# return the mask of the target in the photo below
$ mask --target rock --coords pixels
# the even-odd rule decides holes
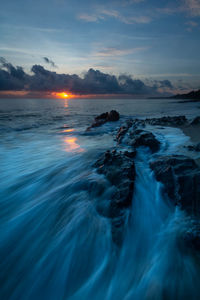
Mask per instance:
[[[108,119],[108,117],[109,113],[107,112],[105,113],[103,113],[101,114],[96,117],[95,116],[95,120],[104,120]]]
[[[191,248],[193,250],[200,251],[200,225],[199,220],[195,221],[193,221],[191,225],[188,229],[184,236],[184,241],[187,247]]]
[[[90,128],[98,127],[102,125],[107,122],[111,122],[118,121],[120,117],[119,113],[116,111],[115,110],[111,110],[108,114],[108,112],[100,114],[99,116],[95,117],[95,119],[91,126],[86,129],[88,130],[92,129]]]
[[[113,110],[112,109],[108,115],[108,121],[118,121],[120,117],[119,113],[117,111]]]
[[[144,146],[149,147],[152,153],[153,153],[159,150],[160,146],[160,143],[151,132],[146,131],[142,130],[135,130],[130,133],[130,139],[129,144],[135,148],[142,146]]]
[[[197,165],[194,160],[185,156],[179,155],[173,155],[169,156],[160,157],[155,161],[149,164],[151,168],[154,172],[157,180],[163,183],[164,189],[168,196],[175,205],[179,205],[182,209],[186,211],[190,214],[196,215],[200,215],[200,169]]]
[[[116,138],[119,144],[120,142],[121,144],[121,142],[123,138],[127,132],[129,128],[126,126],[121,126],[119,130],[118,131]]]
[[[164,117],[158,118],[146,119],[145,122],[151,125],[155,125],[168,126],[180,126],[186,124],[188,122],[186,117],[184,116],[177,116],[169,117],[171,116],[166,116]]]
[[[126,152],[118,152],[115,150],[111,152],[108,151],[100,157],[100,158],[94,165],[97,169],[97,173],[104,174],[107,179],[115,188],[115,192],[113,193],[107,217],[111,219],[112,229],[112,237],[114,242],[118,245],[122,244],[124,227],[126,221],[127,209],[131,206],[134,188],[134,183],[136,174],[135,171],[135,166],[133,158],[135,154]],[[103,215],[105,215],[104,212],[99,212]]]
[[[117,143],[121,143],[121,142],[123,138],[126,134],[131,126],[133,125],[133,121],[132,120],[128,120],[124,125],[120,127],[117,133],[116,140],[119,142]]]
[[[191,145],[187,146],[188,150],[190,151],[194,151],[199,152],[200,150],[200,143],[199,143],[195,145]]]
[[[200,123],[200,116],[196,116],[198,117],[195,117],[191,123],[191,125],[199,125]]]

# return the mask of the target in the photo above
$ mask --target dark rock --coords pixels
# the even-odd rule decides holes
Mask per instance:
[[[112,109],[108,115],[108,121],[118,121],[120,117],[119,113],[117,111],[113,110]]]
[[[96,117],[95,118],[96,122],[98,120],[104,120],[108,119],[108,117],[109,113],[107,112],[105,113],[103,113]]]
[[[191,123],[191,125],[199,125],[200,123],[200,116],[196,116],[198,117],[195,117]]]
[[[154,171],[156,179],[164,184],[165,191],[174,204],[179,206],[186,211],[191,214],[200,215],[200,169],[197,165],[194,160],[185,156],[177,155],[171,155],[158,158],[158,159],[150,164],[151,169]]]
[[[184,116],[177,116],[169,117],[171,116],[166,116],[164,117],[158,118],[146,119],[145,122],[151,125],[155,125],[168,126],[179,126],[184,125],[188,122],[186,117]]]
[[[121,144],[121,142],[123,138],[127,132],[129,128],[126,126],[122,126],[118,131],[116,138],[119,144],[120,142]]]
[[[92,129],[90,128],[98,127],[102,125],[107,122],[111,122],[118,121],[120,117],[119,113],[116,111],[115,110],[111,110],[108,114],[108,112],[100,114],[99,116],[95,117],[95,119],[91,126],[86,129],[88,130]]]
[[[191,145],[187,146],[188,150],[190,151],[194,151],[199,152],[200,150],[200,143],[199,143],[195,145]]]
[[[117,133],[116,140],[117,138],[118,143],[122,143],[121,142],[123,138],[126,134],[128,131],[131,126],[132,128],[133,122],[132,120],[128,120],[124,125],[120,127]]]
[[[200,225],[199,221],[193,221],[189,228],[184,236],[184,240],[187,247],[191,248],[193,250],[200,251]]]
[[[135,151],[137,150],[133,151],[129,152],[131,151],[126,151],[125,150],[124,155],[130,158],[135,158],[137,152]]]
[[[130,133],[130,140],[129,144],[135,148],[142,146],[144,146],[149,147],[152,152],[153,153],[159,150],[160,146],[160,143],[155,137],[152,133],[147,131],[141,130],[137,129],[139,130],[135,130]]]
[[[123,234],[125,222],[126,220],[127,208],[131,207],[134,188],[134,183],[136,174],[135,171],[135,165],[132,157],[134,156],[133,153],[123,152],[111,151],[113,152],[107,151],[94,165],[97,169],[98,173],[104,174],[108,181],[115,187],[115,191],[112,196],[110,204],[109,212],[107,217],[111,218],[112,228],[112,233],[113,241],[118,245],[120,245],[123,239]],[[100,213],[104,215],[101,211]]]
[[[148,125],[165,126],[180,126],[188,124],[188,121],[186,117],[184,116],[171,116],[173,117],[167,116],[163,116],[165,117],[155,118],[138,119],[134,119],[133,121],[133,125],[136,127],[140,126],[141,127],[145,127],[148,123]]]

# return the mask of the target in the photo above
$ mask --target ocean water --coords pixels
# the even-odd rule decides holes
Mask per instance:
[[[122,246],[119,250],[112,242],[110,221],[97,213],[96,206],[107,205],[112,193],[112,187],[103,176],[96,173],[93,165],[101,153],[116,146],[115,135],[117,130],[124,121],[130,117],[137,118],[155,117],[169,115],[186,115],[189,119],[200,114],[200,103],[180,103],[176,100],[86,99],[49,100],[45,99],[0,99],[0,299],[93,299],[97,300],[128,299],[138,300],[147,299],[199,299],[200,276],[198,259],[183,247],[180,241],[190,222],[183,212],[170,206],[163,198],[161,192],[162,187],[155,179],[147,163],[154,158],[147,149],[141,148],[136,158],[136,167],[137,175],[133,202],[125,232]],[[163,144],[158,154],[184,153],[184,146],[190,139],[178,128],[162,128],[158,127],[149,127]],[[86,132],[86,128],[91,124],[95,115],[115,108],[121,115],[120,120]]]

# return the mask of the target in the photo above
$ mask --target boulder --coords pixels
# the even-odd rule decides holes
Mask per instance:
[[[199,152],[200,150],[200,143],[199,143],[195,145],[191,145],[187,146],[188,150],[190,151],[194,151]]]
[[[126,151],[127,152],[118,152],[114,149],[112,152],[108,151],[101,156],[94,165],[97,169],[97,173],[104,174],[108,181],[115,187],[110,203],[108,212],[107,217],[111,219],[112,229],[112,236],[114,243],[118,245],[122,244],[124,227],[126,220],[127,213],[127,209],[131,207],[134,188],[134,183],[136,174],[135,169],[134,159],[135,153]],[[105,212],[100,211],[101,214],[105,216]]]
[[[197,165],[194,160],[188,157],[180,155],[172,155],[168,156],[160,157],[154,161],[150,163],[150,168],[154,171],[156,179],[161,182],[162,182],[164,186],[164,190],[168,196],[175,205],[179,205],[182,209],[186,211],[190,214],[196,215],[200,215],[200,169]]]
[[[108,121],[113,121],[111,122],[115,121],[118,121],[120,117],[119,113],[115,110],[111,110],[109,114],[108,115]]]
[[[199,125],[200,123],[200,116],[196,116],[198,117],[195,117],[191,123],[191,125]]]
[[[111,122],[118,121],[120,117],[119,113],[117,111],[113,110],[112,110],[108,113],[109,112],[103,113],[101,114],[96,117],[95,117],[94,121],[91,126],[86,129],[88,130],[92,129],[90,128],[98,127],[102,125],[107,122]]]
[[[130,137],[129,144],[130,145],[135,148],[142,146],[144,146],[149,147],[152,153],[154,153],[159,150],[160,147],[160,143],[151,132],[146,131],[137,129],[138,130],[135,130],[130,133]]]
[[[128,131],[131,126],[132,128],[133,122],[132,120],[128,120],[124,125],[120,127],[117,133],[116,139],[120,145],[121,141],[122,143],[122,140]]]

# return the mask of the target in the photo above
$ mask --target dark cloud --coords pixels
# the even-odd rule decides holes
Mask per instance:
[[[6,61],[3,57],[0,57],[0,90],[23,90],[26,84],[27,78],[28,75],[24,72],[22,67],[16,66],[18,67],[15,67],[11,64]]]
[[[45,57],[43,57],[43,58],[46,63],[51,65],[52,67],[57,68],[56,64],[51,60],[49,58]]]
[[[170,81],[168,80],[163,80],[159,81],[157,80],[152,81],[154,82],[154,87],[159,88],[165,88],[163,89],[167,88],[173,90],[174,88],[174,87]]]
[[[72,75],[66,74],[58,74],[55,72],[47,70],[42,65],[33,65],[31,70],[32,76],[24,72],[23,68],[19,67],[15,67],[2,58],[0,60],[0,90],[22,90],[32,92],[56,92],[66,90],[72,93],[84,95],[91,94],[101,95],[105,94],[110,95],[118,94],[131,95],[159,95],[158,89],[162,87],[173,88],[171,82],[167,80],[159,81],[154,82],[154,86],[147,85],[142,80],[134,79],[130,76],[126,75],[117,76],[104,73],[98,70],[90,69],[86,72],[82,78],[76,74]]]

